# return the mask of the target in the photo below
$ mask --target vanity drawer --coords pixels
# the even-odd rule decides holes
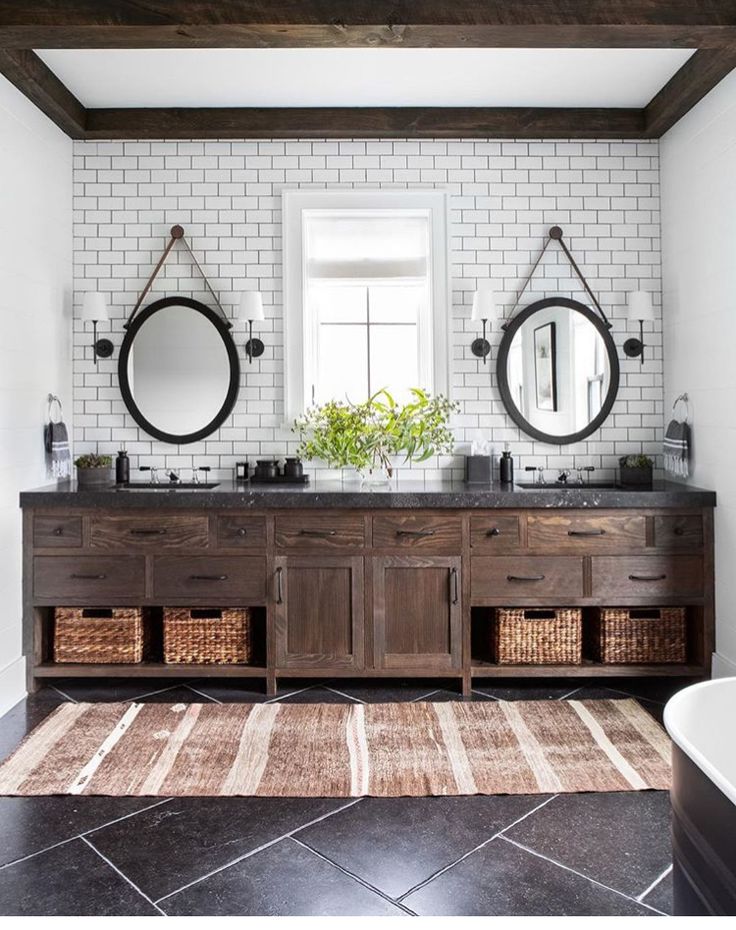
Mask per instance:
[[[461,518],[456,516],[423,515],[419,514],[393,514],[373,517],[373,547],[378,548],[405,549],[440,552],[459,553],[462,545],[462,529]]]
[[[590,553],[599,551],[643,549],[646,544],[646,517],[640,513],[607,514],[572,511],[561,513],[530,513],[527,520],[528,532],[528,545],[530,549],[548,549],[552,548]]]
[[[162,602],[186,601],[188,605],[195,606],[226,601],[232,606],[247,606],[264,601],[266,592],[266,573],[265,558],[257,556],[161,556],[153,559],[153,590],[155,600]]]
[[[92,548],[109,550],[189,548],[200,548],[208,545],[208,520],[206,514],[187,516],[152,513],[148,515],[133,516],[129,515],[117,516],[113,515],[93,518],[90,527],[90,544]]]
[[[675,514],[654,516],[654,530],[655,546],[659,549],[692,551],[702,549],[704,536],[702,516],[698,514],[679,515]]]
[[[218,548],[257,549],[261,550],[265,548],[266,542],[266,522],[264,517],[246,515],[242,516],[235,515],[217,516],[216,529],[216,539]]]
[[[70,516],[47,514],[35,514],[33,521],[33,545],[37,548],[57,548],[82,547],[82,516]]]
[[[698,597],[703,595],[703,563],[701,557],[680,555],[644,555],[628,557],[593,557],[592,562],[592,593],[594,598],[623,600],[629,597],[638,598],[667,596]]]
[[[569,597],[578,598],[583,596],[583,558],[574,556],[473,556],[471,560],[471,596],[473,600],[489,599],[507,601],[512,604],[523,598],[532,598],[536,599]]]
[[[296,513],[289,516],[276,516],[275,521],[275,545],[279,549],[327,550],[362,547],[365,545],[365,535],[364,520],[362,516],[331,514],[311,514],[305,515]]]
[[[470,517],[470,544],[473,552],[486,553],[500,553],[516,551],[521,547],[521,527],[519,515],[506,515],[490,514],[486,516],[474,515]]]
[[[35,556],[34,561],[34,595],[39,598],[56,600],[57,604],[72,605],[93,603],[97,606],[105,606],[107,599],[123,599],[130,602],[144,597],[145,577],[144,558],[140,556],[92,556],[88,557],[54,556]]]

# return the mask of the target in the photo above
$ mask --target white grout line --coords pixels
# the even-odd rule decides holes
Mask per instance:
[[[435,694],[436,694],[445,689],[438,688],[431,691],[416,698],[410,700],[408,703],[413,703],[425,700]]]
[[[644,898],[660,884],[672,870],[674,866],[669,865],[660,876],[653,881],[637,898],[636,900],[642,903]]]
[[[400,896],[397,900],[402,901],[415,892],[422,888],[472,855],[484,847],[497,838],[502,836],[504,831],[510,829],[530,816],[555,799],[559,795],[554,795],[534,807],[523,815],[494,834],[472,849],[434,873],[424,880],[411,888]]]
[[[417,915],[407,907],[391,897],[359,876],[297,838],[293,836],[288,839],[330,865],[343,874],[352,879],[365,888],[378,896],[384,900],[412,916]]]
[[[167,916],[164,911],[129,878],[112,862],[103,854],[88,840],[84,836],[80,838],[90,849],[122,878],[162,916]]]
[[[350,699],[353,702],[361,704],[366,704],[367,702],[360,699],[342,691],[329,685],[323,685],[323,688],[343,697]]]
[[[55,691],[59,694],[67,701],[77,704],[79,701],[67,694],[63,691],[56,685],[52,684],[50,688]]]
[[[478,689],[474,688],[475,689],[471,689],[471,693],[473,693],[484,696],[486,698],[491,699],[495,701],[500,701],[500,699],[491,694],[489,694]]]
[[[578,876],[599,887],[609,891],[633,903],[637,904],[663,916],[667,916],[657,909],[599,881],[576,870],[554,859],[548,857],[507,837],[502,835],[499,838],[508,843],[525,852]]]
[[[568,693],[556,699],[560,701],[565,700],[569,698],[574,694],[583,689],[584,686],[578,686]]]
[[[292,696],[314,689],[318,687],[322,687],[321,683],[317,683],[292,691],[290,691],[284,694],[275,696],[265,701],[264,703],[272,703],[280,701]]]
[[[221,705],[226,702],[224,702],[196,689],[196,688],[191,685],[185,685],[184,687],[201,697],[205,698],[210,702]]]
[[[664,705],[667,701],[662,701],[641,695],[632,693],[618,688],[614,688],[608,685],[603,686],[613,692],[624,695],[629,698],[633,698],[639,700],[641,700],[660,705]]]
[[[295,833],[314,825],[351,807],[363,800],[363,798],[352,799],[349,804],[347,804],[304,824],[282,835],[206,874],[157,899],[156,904],[168,899],[213,876],[220,873],[287,838],[292,837]]]

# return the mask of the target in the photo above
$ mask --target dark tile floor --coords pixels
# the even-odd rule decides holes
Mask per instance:
[[[0,798],[0,916],[31,915],[641,915],[672,912],[668,796],[663,792],[407,799],[250,799]],[[10,753],[22,738],[63,700],[267,701],[256,683],[146,681],[101,683],[66,680],[23,701],[0,720],[0,759]],[[480,682],[474,691],[474,700],[564,699],[635,696],[659,720],[667,697],[687,682],[633,680],[609,681]],[[291,682],[275,700],[350,702],[459,699],[453,686],[415,680],[370,683],[344,680],[327,682]]]

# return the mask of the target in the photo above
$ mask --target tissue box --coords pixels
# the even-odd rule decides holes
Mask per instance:
[[[492,461],[491,456],[483,455],[471,455],[465,457],[465,482],[468,484],[477,484],[490,485],[492,477]]]

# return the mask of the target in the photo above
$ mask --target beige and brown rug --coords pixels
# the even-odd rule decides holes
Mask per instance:
[[[635,700],[409,703],[362,705],[318,704],[63,704],[25,739],[16,752],[0,767],[0,795],[212,796],[381,797],[642,790],[670,788],[670,744],[663,730]]]

